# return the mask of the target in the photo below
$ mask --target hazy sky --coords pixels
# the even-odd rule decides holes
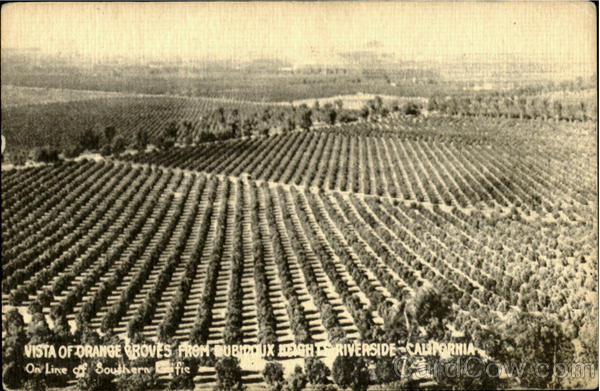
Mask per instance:
[[[507,54],[518,54],[536,60],[582,62],[595,61],[596,39],[594,7],[584,2],[564,1],[555,3],[539,2],[466,3],[444,2],[397,3],[154,3],[24,3],[4,5],[1,17],[1,43],[3,47],[20,48],[37,48],[46,53],[58,53],[85,58],[100,59],[113,56],[123,56],[141,59],[202,58],[233,58],[282,57],[297,61],[332,58],[335,52],[364,49],[369,41],[381,46],[376,50],[392,53],[402,59],[441,60],[463,55],[479,54],[485,57]]]

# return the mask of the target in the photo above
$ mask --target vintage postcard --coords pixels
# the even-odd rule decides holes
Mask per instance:
[[[9,390],[313,390],[577,389],[598,387],[598,151],[597,4],[581,1],[539,2],[195,2],[9,3],[1,8],[2,388]]]

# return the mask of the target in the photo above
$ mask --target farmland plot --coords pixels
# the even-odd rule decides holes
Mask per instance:
[[[93,129],[100,132],[105,128],[112,126],[128,143],[134,140],[138,131],[144,131],[148,136],[150,143],[157,143],[164,129],[173,121],[178,124],[188,123],[189,129],[180,127],[176,141],[193,140],[197,139],[202,131],[212,131],[213,123],[207,119],[216,109],[237,110],[240,114],[249,113],[261,113],[266,107],[287,110],[281,106],[271,106],[256,102],[237,101],[225,99],[195,98],[143,95],[131,95],[112,93],[90,92],[75,91],[70,95],[65,92],[54,99],[49,97],[47,103],[14,105],[9,107],[2,107],[2,133],[6,139],[10,150],[29,149],[46,146],[62,149],[75,145],[79,133],[87,129]],[[45,98],[40,98],[43,103]]]
[[[427,286],[435,286],[450,303],[451,312],[440,329],[424,323],[430,336],[451,336],[454,330],[474,336],[502,324],[516,312],[551,313],[561,321],[584,326],[594,313],[597,278],[589,189],[572,190],[568,169],[553,175],[533,159],[509,156],[504,148],[492,150],[476,145],[465,146],[407,138],[353,137],[329,133],[297,133],[231,144],[228,156],[205,148],[139,156],[135,159],[152,164],[82,161],[3,172],[2,271],[3,305],[25,306],[37,301],[53,319],[69,318],[77,325],[162,341],[173,339],[198,343],[272,343],[396,339],[410,331],[399,326],[394,317]],[[214,382],[214,374],[202,373],[197,382]],[[259,381],[257,372],[246,372],[245,381]],[[340,165],[331,162],[332,156],[344,156]],[[166,166],[192,168],[184,170],[158,166],[170,158]],[[326,171],[341,166],[335,174]]]
[[[66,89],[50,88],[29,87],[6,85],[2,85],[1,92],[2,109],[10,107],[40,104],[45,104],[62,102],[62,103],[103,98],[115,98],[133,94],[125,94],[116,92],[100,91],[70,90]]]
[[[245,174],[257,180],[403,199],[409,201],[467,208],[509,208],[514,205],[527,215],[534,213],[542,215],[553,213],[559,205],[568,204],[572,207],[587,207],[594,198],[595,179],[593,171],[588,169],[591,158],[584,153],[577,158],[582,164],[564,164],[577,152],[549,157],[553,150],[534,152],[500,144],[493,147],[484,143],[462,143],[445,139],[431,139],[422,137],[385,135],[359,136],[337,132],[300,132],[190,147],[178,148],[174,150],[142,153],[126,158],[131,161],[230,176]]]

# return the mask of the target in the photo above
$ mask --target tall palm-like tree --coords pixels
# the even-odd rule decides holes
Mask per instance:
[[[499,98],[494,98],[493,105],[493,115],[496,117],[501,117],[501,106]]]
[[[554,101],[553,106],[555,117],[557,121],[561,120],[562,118],[563,111],[563,107],[561,103],[558,101]]]
[[[512,115],[513,102],[512,101],[509,97],[505,97],[502,102],[502,104],[504,107],[504,113],[506,116],[506,118],[510,118]]]
[[[457,100],[453,95],[448,102],[448,107],[449,113],[452,117],[453,116],[457,115],[459,111],[458,108],[458,104]]]
[[[472,110],[471,106],[472,104],[471,99],[470,97],[466,97],[462,99],[461,104],[461,109],[466,116],[471,116],[472,114]]]
[[[549,100],[546,98],[545,97],[542,101],[542,107],[544,120],[548,120],[548,119],[550,115],[550,107]]]
[[[525,97],[522,97],[518,98],[519,109],[520,117],[521,121],[525,117],[527,110],[527,100]]]
[[[535,119],[539,117],[538,105],[537,100],[536,98],[531,98],[528,103],[529,115],[529,116],[531,119]]]
[[[579,109],[581,113],[581,117],[583,121],[587,120],[587,113],[586,106],[585,102],[581,101],[579,105]]]
[[[482,107],[483,97],[482,95],[477,95],[475,98],[475,111],[477,114],[477,116],[481,116],[483,113]]]

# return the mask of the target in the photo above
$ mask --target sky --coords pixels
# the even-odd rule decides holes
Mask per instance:
[[[117,56],[144,61],[179,58],[183,60],[281,58],[295,62],[326,61],[335,58],[335,53],[367,49],[389,53],[403,60],[441,61],[473,56],[491,61],[507,55],[517,55],[534,61],[596,63],[596,30],[595,9],[591,4],[580,1],[557,2],[464,2],[374,3],[352,2],[302,3],[296,2],[258,3],[14,3],[3,6],[1,16],[1,44],[3,48],[38,48],[41,52],[98,61]]]

